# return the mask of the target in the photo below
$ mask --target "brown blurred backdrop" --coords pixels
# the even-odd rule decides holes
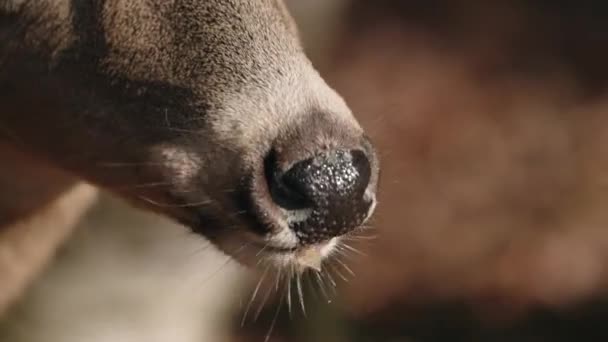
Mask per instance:
[[[358,245],[367,255],[349,263],[357,275],[347,283],[340,282],[341,301],[332,310],[333,330],[322,324],[298,323],[285,318],[284,340],[307,341],[333,331],[335,341],[541,341],[604,340],[608,334],[602,323],[608,311],[603,304],[608,262],[608,104],[605,89],[608,78],[608,5],[600,1],[443,1],[355,0],[341,3],[341,14],[336,14],[331,42],[325,35],[320,48],[311,37],[304,37],[328,81],[342,94],[377,145],[382,159],[382,182],[378,209],[373,226],[378,239]],[[315,17],[301,17],[301,26],[315,26]],[[263,322],[258,329],[261,334],[270,322]]]
[[[608,338],[604,322],[608,315],[608,209],[608,4],[602,1],[412,0],[289,0],[311,58],[329,82],[342,94],[377,146],[383,166],[378,210],[364,238],[350,243],[366,256],[353,252],[339,258],[356,273],[354,277],[338,262],[330,262],[322,290],[313,279],[305,279],[306,318],[294,301],[291,315],[283,302],[270,341],[425,341],[602,341]],[[60,257],[6,322],[0,323],[0,341],[32,342],[97,341],[264,341],[280,301],[273,294],[255,322],[251,316],[242,327],[240,322],[256,282],[243,270],[175,226],[132,211],[123,204],[109,199],[94,211]],[[258,295],[254,312],[265,298]]]

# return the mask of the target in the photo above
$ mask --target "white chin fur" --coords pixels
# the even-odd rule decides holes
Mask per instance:
[[[303,249],[292,252],[280,253],[270,253],[265,257],[270,263],[280,268],[293,268],[299,272],[302,272],[309,269],[320,271],[324,260],[331,255],[338,243],[339,238],[335,237],[326,242],[309,246]]]
[[[335,237],[325,242],[304,247],[298,245],[298,241],[294,232],[290,230],[286,230],[272,235],[266,239],[260,239],[250,234],[244,234],[234,233],[227,235],[215,241],[219,248],[232,257],[244,265],[255,268],[261,265],[270,266],[274,268],[293,270],[297,272],[303,272],[309,269],[320,270],[324,260],[332,254],[339,242],[340,237]],[[274,249],[279,249],[284,251],[277,251]]]

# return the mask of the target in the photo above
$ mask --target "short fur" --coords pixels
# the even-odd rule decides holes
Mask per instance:
[[[245,195],[253,192],[262,202],[267,195],[262,189],[263,161],[271,149],[282,151],[281,166],[331,148],[355,149],[364,146],[373,154],[361,128],[341,98],[325,84],[304,54],[293,23],[283,4],[275,0],[0,0],[0,147],[12,152],[0,154],[1,163],[16,163],[25,156],[32,160],[31,167],[47,164],[59,175],[55,180],[38,181],[29,177],[3,179],[14,183],[2,189],[2,200],[11,199],[16,188],[25,187],[35,181],[41,192],[57,180],[64,180],[64,185],[48,193],[59,194],[80,179],[110,190],[135,204],[171,217],[205,235],[228,253],[236,256],[238,248],[251,241],[254,229],[268,229],[276,241],[291,246],[284,227],[274,225],[267,216],[264,223],[250,214],[260,204]],[[49,195],[45,201],[18,215],[18,220],[57,197]],[[6,205],[0,208],[1,215],[11,215],[16,209]],[[375,188],[377,171],[369,187]],[[246,262],[252,253],[246,254],[239,259]],[[34,200],[39,193],[32,193],[28,199]],[[377,169],[375,158],[371,164]]]

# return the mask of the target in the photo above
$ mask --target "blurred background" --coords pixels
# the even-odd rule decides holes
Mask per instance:
[[[184,229],[162,219],[131,210],[121,201],[104,196],[43,276],[0,325],[0,341],[32,342],[79,341],[211,341],[344,341],[599,341],[608,339],[608,177],[608,3],[600,1],[412,0],[289,0],[289,5],[300,27],[306,49],[323,76],[343,96],[378,147],[383,167],[378,209],[369,230],[352,244],[352,248],[329,264],[321,279],[309,275],[303,279],[304,314],[293,283],[291,311],[282,291],[274,291],[275,284],[250,273]]]

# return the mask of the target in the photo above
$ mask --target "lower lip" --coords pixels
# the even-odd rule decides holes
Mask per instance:
[[[329,255],[337,243],[338,239],[336,236],[328,241],[323,243],[314,245],[289,248],[285,248],[269,246],[268,245],[265,247],[265,251],[280,254],[290,254],[295,253],[299,251],[306,250],[312,248],[318,248],[320,251],[323,257]]]

